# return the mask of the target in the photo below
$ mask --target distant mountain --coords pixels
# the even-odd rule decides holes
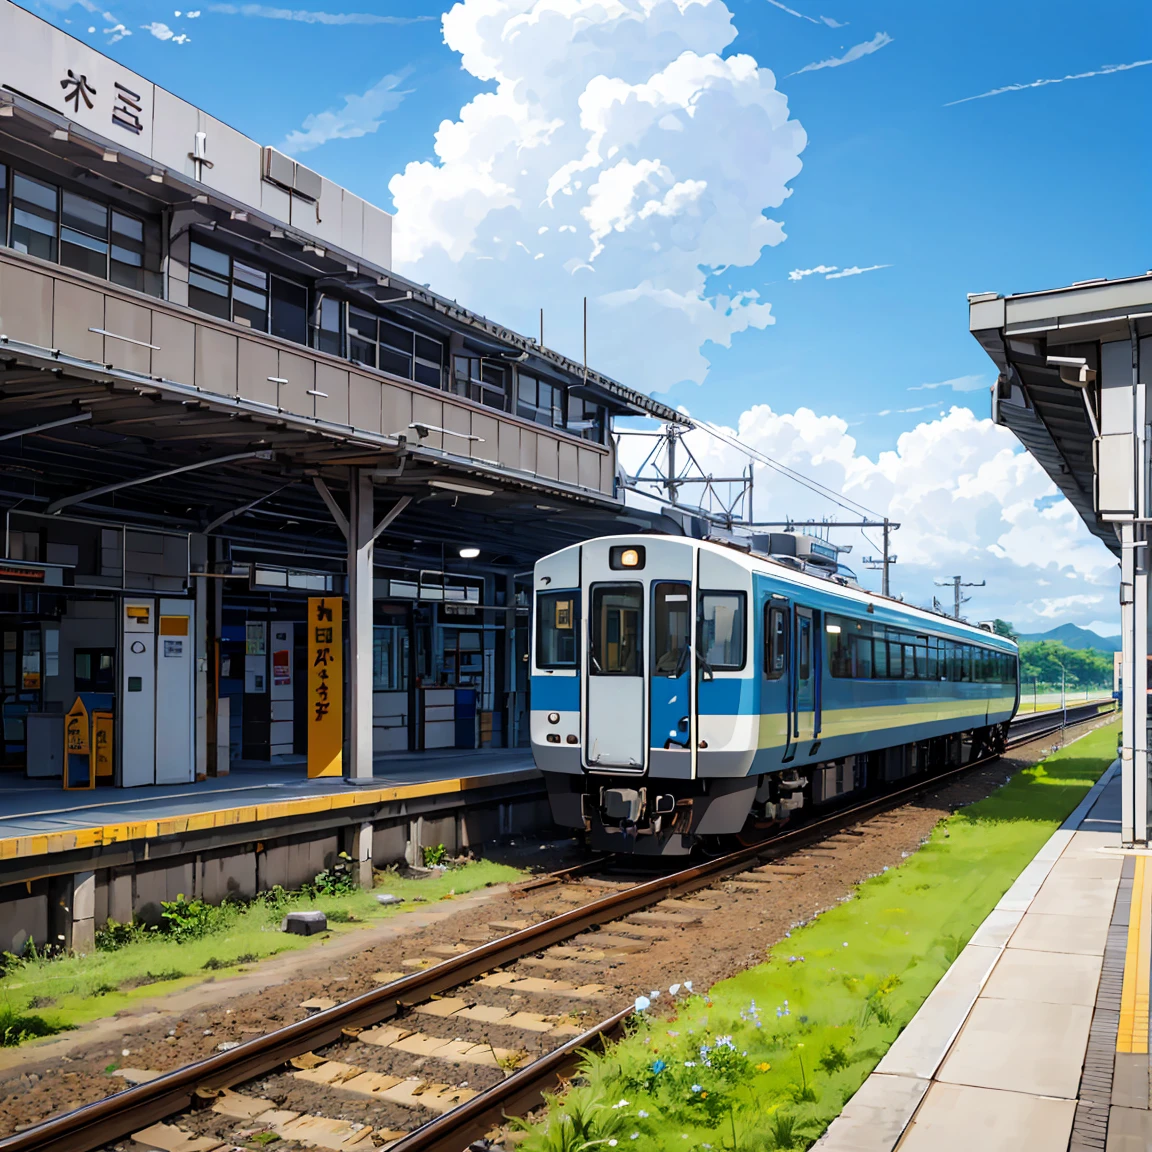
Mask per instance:
[[[1020,641],[1062,641],[1068,648],[1079,649],[1093,649],[1103,652],[1112,652],[1119,651],[1121,647],[1120,636],[1104,637],[1091,630],[1082,628],[1069,622],[1044,633],[1038,634],[1020,634]]]

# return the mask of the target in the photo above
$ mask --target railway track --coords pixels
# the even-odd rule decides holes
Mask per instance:
[[[183,1113],[206,1111],[235,1128],[237,1123],[336,1152],[459,1152],[510,1115],[524,1115],[577,1063],[580,1051],[611,1039],[634,1009],[631,1003],[587,1028],[572,1014],[546,1015],[500,1005],[497,994],[540,995],[580,1005],[584,1013],[597,1003],[599,987],[501,971],[547,950],[554,959],[536,958],[565,974],[582,968],[579,958],[622,956],[659,937],[662,928],[693,923],[705,905],[686,899],[722,881],[757,883],[751,870],[834,836],[996,758],[989,757],[829,814],[760,843],[673,873],[629,885],[588,877],[602,862],[592,861],[528,882],[526,889],[565,884],[591,889],[577,906],[534,924],[495,924],[504,934],[471,947],[462,941],[457,953],[410,974],[393,974],[373,990],[105,1098],[47,1120],[0,1141],[0,1152],[91,1152],[136,1134],[138,1144],[173,1152],[217,1152],[212,1138],[159,1124]],[[377,1100],[432,1119],[407,1132],[278,1108],[274,1100],[232,1089],[265,1078],[285,1077],[346,1100]],[[1021,717],[1013,723],[1007,748],[1018,747],[1099,716],[1111,701]],[[554,1048],[529,1063],[523,1050],[498,1048],[489,1042],[429,1035],[436,1020],[465,1033],[472,1024],[496,1024],[504,1036],[520,1027]],[[433,1083],[404,1073],[403,1060],[418,1070],[428,1058],[496,1081],[485,1088]],[[556,948],[610,922],[621,935],[596,931],[577,960],[581,948]],[[442,995],[467,986],[496,994],[478,998]],[[235,1147],[234,1139],[220,1138],[219,1152]]]

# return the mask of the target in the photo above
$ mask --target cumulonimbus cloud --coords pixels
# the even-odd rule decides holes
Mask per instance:
[[[786,233],[775,212],[788,197],[807,139],[770,71],[746,53],[726,53],[737,33],[724,0],[460,0],[443,17],[444,38],[469,74],[486,87],[436,132],[434,159],[411,163],[389,182],[395,208],[394,254],[399,269],[474,307],[497,311],[523,330],[535,330],[543,306],[547,344],[578,359],[582,353],[583,298],[587,296],[589,360],[636,388],[663,390],[680,381],[703,381],[709,365],[701,349],[709,342],[727,346],[738,332],[773,324],[771,305],[741,279],[767,246],[780,244]]]
[[[874,53],[893,42],[892,36],[884,32],[878,32],[872,40],[860,43],[851,48],[840,57],[831,57],[806,65],[790,75],[794,75],[829,68],[839,67],[858,60]]]

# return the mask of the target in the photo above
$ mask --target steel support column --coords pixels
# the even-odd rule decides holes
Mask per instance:
[[[348,553],[347,561],[349,617],[348,622],[349,653],[348,666],[350,711],[348,776],[353,779],[370,779],[373,771],[373,706],[372,683],[373,623],[373,559],[375,534],[374,491],[370,468],[350,468],[349,475]]]

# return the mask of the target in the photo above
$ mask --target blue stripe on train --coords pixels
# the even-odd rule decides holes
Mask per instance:
[[[575,676],[549,676],[533,675],[531,679],[531,707],[533,711],[547,711],[578,712],[580,708],[580,679]]]

